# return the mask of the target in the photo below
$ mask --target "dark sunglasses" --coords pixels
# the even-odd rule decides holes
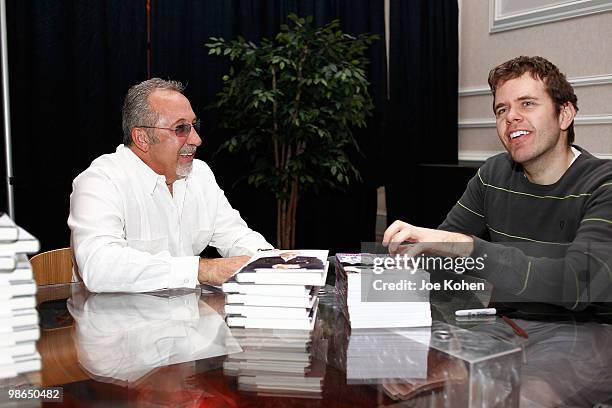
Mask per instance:
[[[200,126],[201,122],[198,118],[193,124],[182,124],[178,125],[174,128],[169,128],[149,126],[135,126],[137,127],[144,128],[161,129],[174,131],[177,137],[188,137],[191,132],[192,126],[199,134],[200,130]]]

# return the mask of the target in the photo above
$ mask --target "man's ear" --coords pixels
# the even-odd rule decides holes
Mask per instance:
[[[571,102],[567,102],[562,105],[560,110],[559,117],[559,125],[562,131],[567,130],[572,123],[576,115],[576,110],[574,106]]]
[[[141,128],[132,128],[131,133],[132,140],[134,145],[135,146],[144,153],[148,152],[149,146],[149,137],[145,130]]]

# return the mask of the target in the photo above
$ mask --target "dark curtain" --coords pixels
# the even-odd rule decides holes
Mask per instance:
[[[152,75],[179,80],[188,84],[186,92],[197,114],[203,118],[203,143],[197,155],[209,163],[230,201],[252,228],[261,232],[273,244],[276,238],[275,202],[270,194],[255,189],[247,184],[244,178],[249,169],[245,165],[246,161],[237,156],[224,153],[213,155],[226,136],[216,125],[216,111],[204,109],[214,101],[220,88],[222,75],[229,69],[226,59],[208,55],[204,44],[210,36],[233,39],[240,35],[257,43],[263,37],[273,38],[290,12],[302,16],[313,15],[316,24],[321,25],[340,18],[342,30],[352,34],[367,32],[380,34],[381,38],[371,49],[368,56],[372,62],[369,68],[370,91],[377,107],[375,114],[369,121],[368,128],[355,133],[363,153],[354,155],[364,181],[352,185],[346,192],[322,191],[318,196],[302,194],[298,207],[298,221],[296,243],[298,247],[329,248],[332,252],[338,250],[358,250],[361,241],[370,241],[374,239],[377,182],[373,171],[380,160],[379,142],[385,82],[384,19],[382,1],[368,0],[337,1],[323,0],[298,1],[278,0],[207,0],[153,1],[152,18]]]
[[[40,239],[43,250],[67,246],[69,242],[69,230],[66,223],[68,215],[72,180],[100,154],[112,152],[121,141],[121,110],[122,100],[129,86],[146,78],[146,23],[145,1],[104,0],[74,1],[40,0],[35,1],[7,0],[7,20],[11,106],[16,221]]]
[[[457,164],[457,143],[458,35],[458,5],[456,0],[390,0],[390,94],[384,155],[388,218],[390,223],[396,218],[417,224],[424,203],[442,198],[446,199],[444,180],[427,179],[429,173],[418,166],[425,164]],[[439,182],[434,196],[422,194],[424,190],[431,191],[430,184]]]

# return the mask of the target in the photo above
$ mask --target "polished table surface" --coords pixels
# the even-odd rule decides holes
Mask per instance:
[[[311,406],[330,407],[414,406],[465,406],[465,401],[451,390],[466,370],[454,361],[436,362],[440,372],[432,373],[432,359],[446,358],[426,353],[426,378],[441,376],[442,381],[429,381],[430,388],[417,381],[399,379],[358,382],[347,380],[346,355],[350,331],[340,311],[333,287],[326,287],[322,295],[317,323],[307,350],[311,358],[312,376],[321,379],[320,384],[305,392],[293,390],[268,392],[250,389],[223,365],[241,352],[239,330],[230,329],[225,325],[223,311],[224,295],[206,290],[182,291],[156,294],[95,294],[87,292],[82,284],[41,287],[37,296],[41,321],[41,337],[37,345],[43,361],[43,370],[19,378],[34,385],[63,387],[65,406],[193,406],[218,407]],[[473,325],[468,329],[481,336],[515,344],[521,351],[520,397],[515,398],[521,407],[590,406],[612,398],[612,326],[593,322],[551,322],[516,320],[529,334],[528,340],[518,336],[500,318]],[[390,354],[401,362],[403,356]]]

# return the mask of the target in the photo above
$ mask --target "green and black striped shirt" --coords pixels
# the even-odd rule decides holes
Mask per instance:
[[[521,165],[513,161],[507,153],[497,155],[487,160],[470,181],[464,194],[449,213],[439,229],[474,235],[475,241],[472,257],[485,256],[487,268],[475,274],[490,281],[496,289],[507,295],[507,300],[518,299],[555,304],[574,310],[584,309],[591,302],[612,302],[612,161],[598,159],[580,147],[574,146],[582,152],[558,181],[551,185],[539,185],[530,182],[525,176]]]

